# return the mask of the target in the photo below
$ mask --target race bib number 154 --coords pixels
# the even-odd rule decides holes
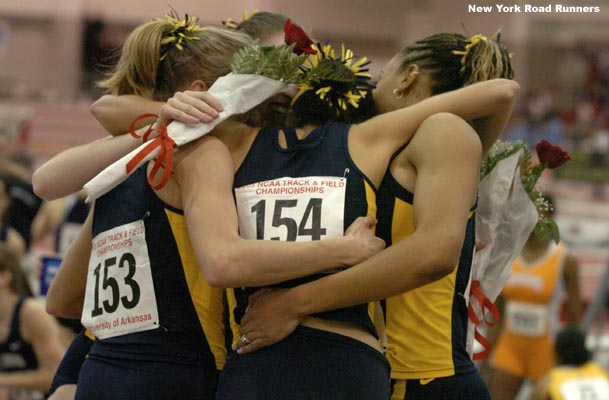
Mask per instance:
[[[239,218],[239,228],[241,236],[248,239],[292,241],[307,241],[320,240],[342,236],[344,229],[344,216],[346,179],[337,177],[319,177],[292,178],[287,177],[255,183],[235,189],[235,193]]]

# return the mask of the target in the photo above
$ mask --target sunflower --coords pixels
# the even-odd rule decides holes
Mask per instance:
[[[366,97],[373,86],[370,82],[371,77],[366,66],[371,62],[365,57],[357,58],[351,50],[342,45],[341,48],[340,57],[336,58],[336,51],[329,44],[322,47],[319,43],[312,46],[317,52],[309,57],[302,67],[299,82],[299,91],[293,99],[292,104],[296,102],[298,98],[308,91],[314,91],[317,96],[339,114],[349,107],[358,108],[361,100]]]
[[[203,29],[197,24],[198,18],[193,17],[186,14],[182,20],[175,12],[165,14],[165,19],[175,27],[170,31],[164,34],[161,40],[161,53],[160,60],[162,60],[166,57],[169,50],[174,45],[178,50],[182,51],[183,49],[182,42],[189,41],[200,40],[199,37],[193,35],[193,32],[201,31]],[[156,19],[162,21],[162,18]]]

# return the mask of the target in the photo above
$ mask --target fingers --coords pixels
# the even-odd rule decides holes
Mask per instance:
[[[193,92],[197,95],[194,97],[198,97],[210,107],[218,113],[222,112],[224,110],[222,105],[214,96],[207,92]],[[186,93],[190,93],[192,92],[188,92]]]
[[[256,301],[262,296],[268,293],[273,290],[272,289],[266,288],[262,288],[250,295],[249,294],[248,301],[248,307],[249,307],[253,306]]]
[[[235,349],[238,354],[243,354],[250,353],[262,347],[266,346],[262,345],[260,340],[253,340],[248,343],[249,344],[244,344],[238,345],[236,349]]]
[[[185,91],[187,92],[178,92],[173,95],[161,109],[161,119],[167,123],[172,120],[176,120],[190,124],[195,124],[200,122],[205,123],[211,122],[218,117],[223,108],[220,102],[207,92]]]
[[[267,346],[274,343],[268,338],[264,338],[260,335],[255,332],[251,331],[246,334],[243,334],[237,342],[232,348],[239,354],[246,354]]]
[[[345,235],[356,232],[361,229],[365,229],[368,230],[377,224],[377,219],[371,216],[362,216],[364,217],[359,217],[349,226],[345,232]]]

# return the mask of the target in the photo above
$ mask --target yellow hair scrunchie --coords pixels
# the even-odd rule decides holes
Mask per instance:
[[[451,53],[462,56],[461,59],[461,65],[465,64],[466,59],[472,48],[482,41],[486,42],[489,39],[485,36],[480,34],[477,34],[473,36],[467,41],[470,42],[466,45],[464,50],[455,50]]]

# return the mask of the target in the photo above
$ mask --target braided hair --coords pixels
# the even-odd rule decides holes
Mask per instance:
[[[512,79],[514,75],[510,59],[510,55],[501,43],[499,33],[495,38],[487,38],[481,35],[475,35],[469,38],[457,33],[439,33],[422,39],[407,47],[397,56],[402,70],[415,63],[428,72],[432,79],[432,95],[458,89],[473,83],[496,78]]]

